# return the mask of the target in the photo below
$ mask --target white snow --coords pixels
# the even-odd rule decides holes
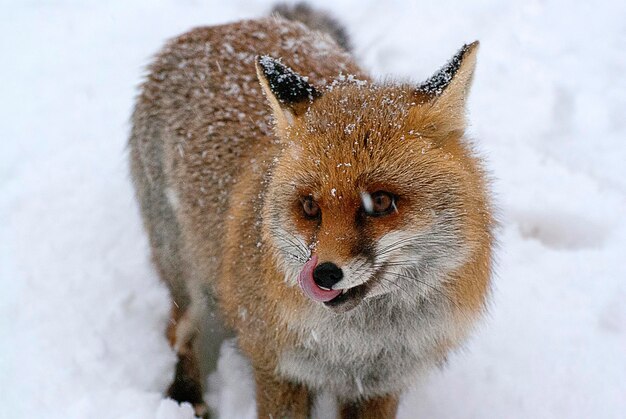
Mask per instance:
[[[470,107],[471,132],[494,175],[502,222],[497,280],[489,316],[463,351],[452,355],[446,368],[420,381],[402,400],[399,418],[621,418],[626,410],[626,168],[626,25],[626,2],[527,1],[523,2],[480,1],[394,2],[325,0],[320,3],[348,25],[359,60],[376,75],[393,75],[423,81],[465,44],[479,38],[481,45]],[[251,1],[60,1],[7,2],[0,17],[0,93],[0,312],[0,418],[192,418],[192,408],[161,397],[173,374],[175,359],[163,334],[169,311],[167,293],[150,264],[147,245],[128,178],[125,146],[132,103],[144,66],[166,39],[200,24],[215,24],[264,14],[272,3]],[[229,342],[224,347],[207,399],[226,418],[254,416],[254,389],[248,365]],[[327,416],[333,404],[327,397],[315,407],[320,417]]]
[[[364,208],[366,213],[372,213],[374,204],[371,196],[370,193],[366,192],[361,192],[361,199],[363,207]]]

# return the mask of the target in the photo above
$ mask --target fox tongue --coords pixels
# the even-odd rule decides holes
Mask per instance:
[[[301,271],[298,278],[298,283],[307,297],[315,301],[322,302],[326,302],[331,300],[341,294],[341,291],[337,290],[326,290],[321,288],[314,282],[313,275],[313,271],[317,264],[318,259],[316,255],[314,255],[306,262]]]

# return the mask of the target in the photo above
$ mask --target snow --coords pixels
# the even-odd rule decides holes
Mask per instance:
[[[366,213],[372,213],[374,204],[373,205],[373,200],[370,194],[366,192],[361,192],[361,199],[363,207],[364,208]]]
[[[495,0],[385,3],[368,0],[345,2],[325,0],[320,3],[347,24],[358,59],[373,73],[424,81],[467,42],[482,41],[470,107],[471,132],[493,175],[502,221],[497,279],[489,316],[463,351],[451,355],[447,367],[421,380],[402,400],[399,418],[620,418],[626,410],[626,224],[623,220],[626,210],[626,77],[626,2],[502,2]],[[0,121],[3,131],[0,147],[0,363],[0,418],[192,418],[192,408],[161,397],[173,374],[175,359],[163,334],[169,310],[166,291],[150,264],[146,242],[128,178],[125,146],[132,103],[144,66],[166,39],[200,24],[215,24],[264,14],[272,3],[243,0],[235,2],[211,1],[111,2],[59,0],[53,3],[35,1],[6,4],[0,17],[1,81]],[[246,361],[229,341],[223,346],[217,373],[211,376],[207,399],[225,418],[254,417],[254,387]],[[333,402],[326,396],[315,407],[319,417],[327,417]]]

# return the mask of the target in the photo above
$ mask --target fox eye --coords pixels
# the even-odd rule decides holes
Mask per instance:
[[[395,197],[391,194],[387,192],[383,191],[378,191],[371,195],[371,215],[377,216],[389,214],[393,210],[396,208],[395,201]]]
[[[308,196],[301,199],[302,203],[303,211],[305,216],[310,219],[314,219],[319,217],[320,211],[319,205],[314,201],[312,197]]]

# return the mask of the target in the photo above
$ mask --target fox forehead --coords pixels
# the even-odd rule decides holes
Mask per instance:
[[[350,85],[335,88],[327,92],[309,107],[303,117],[297,119],[287,133],[288,160],[297,160],[292,176],[299,174],[298,183],[317,187],[327,185],[324,194],[345,185],[348,189],[363,188],[368,189],[367,184],[379,182],[388,183],[401,179],[405,172],[417,170],[419,161],[434,157],[425,153],[436,146],[436,142],[421,126],[430,122],[420,117],[420,96],[407,88],[390,86]]]
[[[379,86],[367,83],[363,85],[347,85],[333,88],[312,104],[300,120],[300,129],[294,132],[306,138],[310,136],[318,139],[310,145],[321,147],[325,153],[337,149],[357,153],[361,150],[368,150],[372,151],[386,145],[385,141],[404,129],[409,116],[409,110],[417,104],[416,97],[402,87],[394,86]],[[350,139],[361,141],[350,142]]]
[[[321,202],[325,201],[349,203],[361,202],[364,193],[373,193],[379,191],[385,191],[396,195],[419,194],[420,184],[433,184],[431,177],[444,178],[443,174],[450,170],[436,161],[440,158],[429,152],[434,148],[431,141],[417,137],[408,131],[392,133],[386,138],[378,131],[369,131],[363,126],[359,132],[348,134],[334,139],[324,134],[309,134],[293,143],[294,152],[285,154],[284,158],[280,160],[275,174],[284,180],[301,196],[311,196]]]

